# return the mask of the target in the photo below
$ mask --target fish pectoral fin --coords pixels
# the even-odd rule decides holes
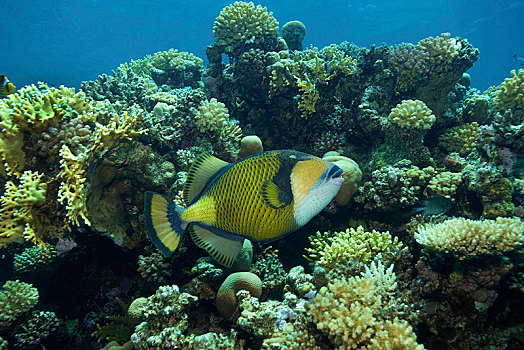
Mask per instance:
[[[215,157],[208,153],[203,153],[197,157],[189,169],[187,178],[183,190],[183,198],[186,205],[190,205],[195,198],[201,193],[209,179],[218,171],[229,163],[226,162]]]
[[[207,251],[211,257],[224,266],[228,268],[232,266],[241,250],[244,239],[239,236],[239,240],[233,240],[218,235],[210,230],[196,224],[190,224],[189,229],[190,235],[197,246]]]
[[[265,201],[270,207],[274,209],[278,209],[288,205],[291,201],[289,194],[280,189],[273,181],[267,180],[262,184],[262,195]]]

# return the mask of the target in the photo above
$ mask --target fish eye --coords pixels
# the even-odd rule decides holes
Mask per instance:
[[[295,163],[299,160],[297,158],[296,155],[290,155],[289,158],[290,162]]]

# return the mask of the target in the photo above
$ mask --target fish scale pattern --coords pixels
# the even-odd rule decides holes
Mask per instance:
[[[265,201],[262,195],[262,185],[267,180],[271,180],[279,170],[281,160],[277,154],[268,154],[264,157],[253,157],[229,169],[215,184],[207,195],[212,197],[216,206],[217,219],[215,224],[218,228],[243,235],[258,241],[264,241],[276,238],[294,229],[293,204],[277,209],[271,208]]]

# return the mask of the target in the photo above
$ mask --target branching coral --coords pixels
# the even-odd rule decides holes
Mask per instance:
[[[26,248],[25,248],[23,252],[19,254],[15,254],[14,258],[13,269],[18,272],[25,272],[33,270],[44,265],[48,264],[53,261],[57,257],[57,253],[54,247],[50,243],[46,243],[42,246],[40,245],[36,245]]]
[[[453,218],[437,224],[427,224],[419,228],[415,233],[415,238],[417,242],[432,250],[443,252],[450,253],[462,260],[466,258],[473,257],[484,254],[498,254],[512,250],[524,243],[524,223],[518,218],[498,218],[495,220],[473,220],[462,218]]]
[[[33,208],[42,205],[45,201],[47,188],[47,184],[42,180],[43,175],[36,172],[26,171],[22,174],[18,187],[13,181],[8,181],[5,185],[5,191],[3,195],[0,199],[0,248],[4,247],[13,242],[21,243],[25,241],[36,243],[43,244],[42,239],[44,235],[44,230],[37,218],[33,213]]]
[[[387,342],[395,338],[398,346],[403,349],[423,349],[422,345],[417,344],[415,335],[410,326],[406,321],[398,319],[405,305],[396,295],[397,287],[396,276],[391,265],[387,270],[379,261],[377,265],[373,262],[359,277],[344,278],[336,280],[327,287],[322,288],[313,300],[309,312],[313,317],[318,329],[327,334],[333,345],[340,349],[374,348],[387,349],[395,349],[394,344]],[[403,334],[402,338],[397,336]]]
[[[506,78],[500,87],[493,102],[496,110],[502,112],[509,109],[512,110],[513,115],[518,123],[521,123],[524,119],[524,69],[519,69],[518,73],[514,70],[511,71],[512,78]]]
[[[395,47],[391,54],[390,60],[393,67],[397,74],[397,87],[402,90],[408,89],[421,79],[428,70],[427,63],[428,65],[429,54],[425,49],[419,45],[415,46],[411,44],[402,43],[402,44],[395,46]]]
[[[392,110],[388,117],[388,123],[395,124],[403,128],[412,129],[430,129],[436,119],[431,110],[426,105],[424,102],[417,100],[404,100],[393,109]]]
[[[7,326],[17,319],[21,314],[30,310],[38,302],[39,294],[37,289],[30,284],[18,281],[7,281],[0,292],[0,326]]]
[[[474,148],[476,141],[481,135],[479,124],[477,122],[473,122],[451,128],[439,136],[439,145],[448,152],[454,152],[458,153],[462,156],[468,155]]]
[[[266,8],[259,5],[255,7],[255,5],[251,2],[236,1],[236,2],[224,8],[214,22],[213,31],[213,35],[218,45],[224,47],[227,54],[234,54],[246,47],[258,46],[262,46],[268,42],[275,41],[277,37],[279,24],[273,16],[271,11],[268,13]]]
[[[392,237],[389,232],[367,231],[360,225],[357,229],[351,228],[332,234],[328,232],[321,233],[319,232],[314,236],[309,238],[311,244],[311,248],[305,248],[308,253],[308,258],[316,260],[318,264],[329,269],[334,269],[338,265],[354,265],[358,272],[362,267],[362,264],[366,264],[376,259],[391,260],[398,256],[407,249],[398,239],[398,237]]]

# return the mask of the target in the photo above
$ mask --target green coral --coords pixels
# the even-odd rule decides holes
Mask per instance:
[[[56,258],[57,254],[55,249],[52,245],[48,243],[44,243],[44,245],[34,245],[30,247],[25,248],[23,252],[18,254],[15,254],[14,259],[13,267],[15,271],[20,272],[26,272],[31,271],[39,267],[50,263]]]
[[[333,269],[340,265],[346,266],[351,265],[361,266],[370,262],[378,258],[388,260],[398,256],[407,249],[398,239],[398,237],[393,237],[388,231],[384,232],[380,232],[375,230],[367,231],[361,226],[359,226],[355,229],[351,228],[332,234],[328,232],[321,233],[317,232],[315,236],[309,236],[311,248],[305,248],[308,253],[307,259],[314,260],[320,265],[329,269]]]
[[[462,156],[466,156],[473,150],[477,140],[480,136],[480,126],[476,121],[451,128],[439,136],[439,146],[441,147],[449,153],[455,152],[460,154]]]
[[[0,326],[8,326],[18,318],[22,314],[28,311],[34,307],[38,301],[39,295],[38,290],[28,283],[22,282],[18,280],[12,281],[10,280],[5,283],[0,292]]]

